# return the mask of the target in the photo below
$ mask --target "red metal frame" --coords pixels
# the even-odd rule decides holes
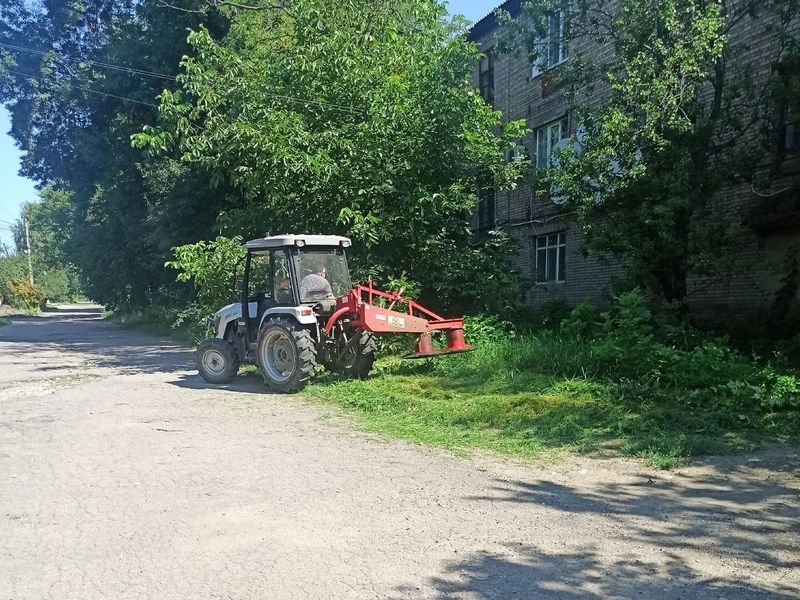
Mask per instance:
[[[337,321],[346,316],[350,318],[353,326],[373,333],[414,333],[421,334],[416,353],[409,357],[423,357],[439,354],[470,351],[474,348],[465,343],[463,318],[448,319],[441,316],[402,295],[403,290],[394,293],[390,293],[375,289],[370,281],[368,286],[358,285],[345,296],[337,299],[337,308],[324,327],[325,334],[329,335]],[[430,334],[436,331],[444,331],[447,335],[447,348],[438,350],[433,348]],[[390,302],[389,307],[382,307],[374,304],[375,298],[381,298]],[[407,308],[406,312],[392,310],[398,302],[405,304]]]

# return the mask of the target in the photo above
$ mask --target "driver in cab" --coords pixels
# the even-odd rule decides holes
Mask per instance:
[[[301,280],[299,285],[300,291],[300,297],[302,302],[316,302],[334,299],[334,296],[331,285],[327,277],[327,272],[323,268],[318,270],[314,269],[310,270]]]

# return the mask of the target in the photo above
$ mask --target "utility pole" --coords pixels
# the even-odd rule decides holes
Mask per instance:
[[[34,284],[34,281],[32,265],[32,255],[31,250],[30,239],[29,224],[27,219],[23,217],[25,229],[26,242],[28,259],[29,273],[29,280],[31,284]]]

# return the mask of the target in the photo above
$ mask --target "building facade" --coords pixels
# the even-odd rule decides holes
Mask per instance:
[[[800,245],[800,129],[786,107],[776,106],[776,114],[766,116],[762,134],[774,136],[773,151],[765,153],[754,181],[732,183],[724,193],[724,203],[742,229],[741,256],[736,260],[741,267],[715,279],[691,280],[689,300],[695,313],[717,320],[731,314],[743,319],[768,313],[784,281],[792,248]],[[516,242],[516,253],[510,258],[516,270],[527,280],[525,302],[534,309],[555,301],[575,305],[587,299],[601,308],[611,302],[616,282],[624,279],[625,269],[621,260],[613,256],[603,256],[587,251],[574,213],[557,198],[538,198],[526,178],[517,189],[507,193],[484,194],[473,216],[473,227],[478,236],[492,229],[505,230]],[[474,81],[484,99],[502,113],[505,120],[524,120],[532,132],[521,141],[517,151],[529,157],[532,169],[547,167],[554,147],[562,140],[575,135],[577,127],[562,89],[557,86],[557,71],[576,54],[601,58],[614,50],[588,39],[566,40],[562,14],[549,17],[547,36],[540,42],[541,64],[532,65],[528,52],[500,52],[496,50],[499,22],[493,13],[472,26],[469,39],[477,43],[485,56],[475,68]],[[766,86],[783,66],[773,59],[780,54],[774,24],[760,19],[744,18],[729,32],[740,55],[735,58]],[[515,18],[521,18],[522,0],[509,0],[500,6]],[[601,102],[605,90],[598,88],[593,99]]]

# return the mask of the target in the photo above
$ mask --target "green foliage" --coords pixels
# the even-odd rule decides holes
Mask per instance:
[[[517,334],[514,324],[497,316],[489,314],[483,314],[479,315],[471,316],[465,318],[465,329],[467,342],[470,344],[480,346],[491,343],[500,342],[515,338]]]
[[[41,287],[44,297],[52,302],[62,302],[74,300],[76,296],[75,291],[72,287],[72,282],[68,272],[63,269],[54,269],[38,273],[37,278],[37,284]]]
[[[245,253],[242,237],[226,238],[221,236],[210,242],[203,241],[174,248],[175,260],[167,262],[165,266],[178,270],[177,280],[181,282],[194,282],[198,305],[213,312],[235,300],[234,295],[234,286],[236,278],[242,272]]]
[[[28,279],[22,279],[12,279],[8,284],[12,304],[29,312],[37,312],[42,302],[46,297],[41,287],[34,283],[30,283]]]
[[[509,50],[530,49],[530,60],[541,63],[548,47],[540,41],[546,35],[548,14],[564,9],[569,61],[552,73],[568,101],[573,122],[581,128],[581,139],[557,154],[552,168],[535,173],[537,191],[544,195],[557,192],[576,212],[590,250],[623,258],[630,281],[670,302],[685,304],[688,276],[718,278],[743,267],[740,220],[730,210],[723,190],[733,181],[749,180],[774,143],[769,94],[764,93],[765,81],[752,77],[767,65],[782,62],[781,52],[798,45],[796,31],[789,26],[798,15],[798,2],[734,3],[699,0],[621,0],[612,4],[601,0],[579,0],[566,4],[560,0],[526,2],[522,17],[507,21],[499,44]],[[772,56],[749,52],[749,40],[730,32],[749,26],[763,27],[776,42]]]
[[[0,297],[2,297],[4,303],[9,304],[13,303],[13,297],[11,285],[12,281],[24,280],[28,276],[27,267],[27,260],[25,256],[17,254],[13,255],[0,256]]]
[[[587,339],[596,335],[600,332],[602,325],[601,316],[593,305],[589,301],[584,301],[572,310],[561,322],[561,328],[565,335],[580,339]]]
[[[362,382],[342,382],[333,378],[323,379],[311,389],[314,394],[358,411],[369,426],[411,439],[456,449],[479,447],[517,455],[536,455],[561,449],[594,452],[612,449],[625,455],[638,457],[660,467],[672,467],[695,455],[746,450],[765,439],[795,439],[800,433],[800,379],[780,361],[771,363],[746,357],[719,340],[707,340],[697,345],[680,347],[661,342],[661,333],[639,291],[622,294],[611,311],[601,314],[585,303],[565,319],[560,332],[547,330],[513,337],[493,335],[504,326],[494,319],[479,318],[468,321],[467,334],[475,327],[481,340],[476,351],[418,365],[392,359],[381,361],[378,379]]]
[[[204,23],[212,33],[221,34],[225,22],[215,10],[195,12],[209,6],[204,0],[178,0],[175,10],[153,0],[138,2],[99,0],[91,2],[19,2],[16,10],[0,11],[0,42],[35,51],[0,49],[0,101],[8,105],[12,118],[11,134],[25,151],[21,172],[46,187],[39,202],[30,208],[31,230],[36,271],[66,270],[71,295],[81,292],[112,307],[130,307],[175,297],[175,284],[163,264],[170,256],[170,247],[210,237],[217,216],[228,199],[223,188],[212,190],[207,176],[200,170],[175,169],[169,160],[148,160],[130,146],[130,136],[157,118],[156,96],[171,85],[181,57],[188,52],[186,29]],[[160,74],[166,77],[149,77],[107,64]]]
[[[233,186],[243,200],[219,218],[224,230],[243,235],[310,231],[347,234],[355,239],[353,261],[356,272],[371,275],[380,286],[401,276],[420,289],[420,297],[427,302],[477,306],[507,304],[513,283],[504,260],[508,242],[500,235],[480,247],[471,247],[466,215],[483,188],[508,189],[519,175],[519,165],[505,161],[505,151],[525,132],[524,123],[503,123],[500,114],[484,103],[470,82],[478,51],[464,36],[464,24],[448,22],[444,7],[431,0],[380,1],[293,0],[284,6],[260,5],[261,10],[232,12],[230,33],[219,41],[201,27],[188,36],[193,51],[183,60],[178,89],[161,94],[161,124],[134,136],[134,144],[158,155],[175,152],[186,166],[208,170],[212,181]]]

